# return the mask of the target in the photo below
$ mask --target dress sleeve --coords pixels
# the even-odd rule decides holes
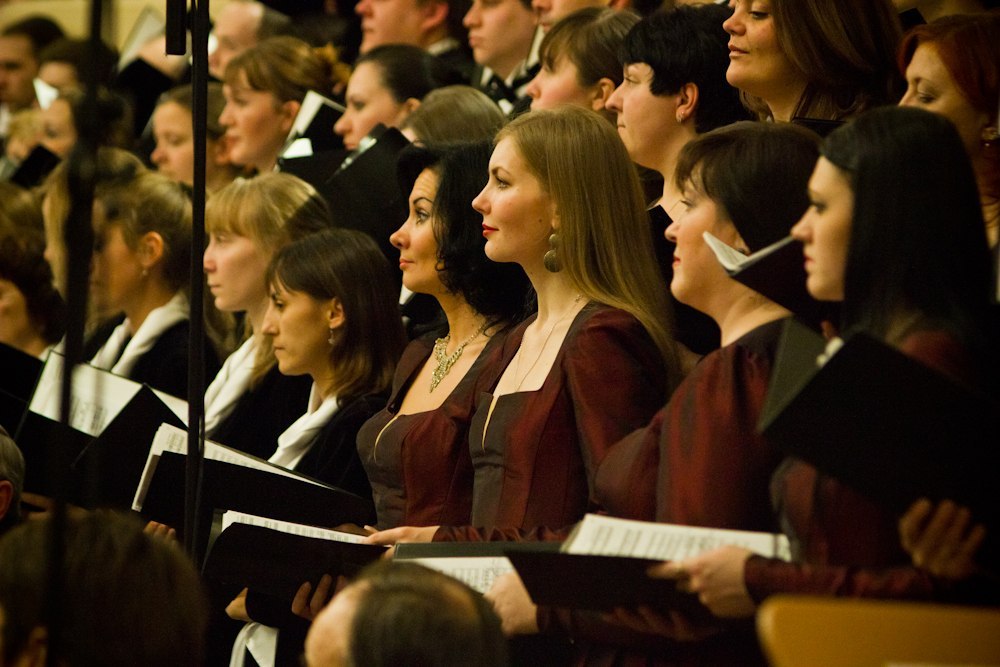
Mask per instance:
[[[587,473],[591,499],[595,497],[594,482],[597,469],[613,445],[634,431],[645,426],[666,401],[668,380],[662,358],[655,344],[638,320],[623,311],[610,309],[594,314],[567,344],[563,365],[567,388],[572,402],[580,449]]]

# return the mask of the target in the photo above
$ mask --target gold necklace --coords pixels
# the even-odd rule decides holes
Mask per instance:
[[[538,363],[543,355],[546,347],[550,339],[556,328],[571,314],[582,297],[582,294],[578,294],[572,302],[570,306],[556,321],[549,329],[542,343],[541,349],[529,368],[525,371],[524,376],[520,375],[520,368],[522,356],[521,352],[523,348],[519,347],[517,354],[517,360],[514,371],[515,385],[515,392],[520,390],[524,381]]]
[[[488,327],[488,322],[458,346],[454,352],[450,355],[445,354],[448,344],[451,339],[450,331],[445,337],[436,339],[433,352],[437,365],[433,371],[430,383],[430,392],[433,392],[450,371],[453,366],[459,359],[462,355],[466,346],[485,332]]]

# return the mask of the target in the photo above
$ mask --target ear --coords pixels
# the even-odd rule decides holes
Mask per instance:
[[[422,17],[420,24],[420,30],[426,34],[433,32],[444,25],[447,20],[449,11],[448,3],[436,1],[432,1],[421,4],[417,3],[418,9],[421,13]]]
[[[284,132],[286,133],[290,131],[295,118],[301,106],[301,102],[294,100],[290,100],[280,104],[280,124]]]
[[[697,85],[691,82],[682,85],[677,94],[677,104],[676,113],[678,117],[678,122],[682,122],[689,119],[693,119],[699,100],[699,91]]]
[[[421,101],[416,98],[409,98],[402,103],[393,125],[398,127],[407,117],[421,105]]]
[[[592,110],[600,112],[606,108],[607,101],[616,88],[616,84],[610,79],[606,77],[602,77],[592,88],[592,96],[591,100]]]
[[[138,247],[139,259],[140,263],[144,269],[149,269],[156,265],[162,259],[164,252],[164,242],[162,236],[157,232],[150,231],[143,235],[139,240]]]
[[[346,319],[341,301],[337,298],[329,299],[327,312],[328,328],[332,330],[343,326],[346,321]]]
[[[0,520],[3,519],[11,508],[11,504],[13,497],[13,486],[11,482],[6,480],[0,481]]]

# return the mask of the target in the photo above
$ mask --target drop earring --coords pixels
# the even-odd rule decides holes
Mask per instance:
[[[331,327],[329,330],[329,335],[327,340],[328,344],[332,347],[334,345],[335,341],[335,329]]]
[[[546,270],[552,273],[557,273],[562,270],[561,263],[557,253],[558,247],[560,243],[560,238],[557,232],[553,231],[549,238],[549,243],[550,249],[543,255],[543,264]]]

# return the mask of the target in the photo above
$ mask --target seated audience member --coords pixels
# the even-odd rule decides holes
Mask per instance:
[[[29,521],[6,534],[0,542],[0,627],[3,664],[56,664],[68,667],[102,665],[108,667],[202,665],[206,612],[197,571],[176,546],[144,534],[141,524],[131,517],[100,511],[69,519],[63,537],[65,549],[61,581],[59,632],[55,637],[46,628],[45,604],[50,574],[48,566],[50,521]]]
[[[270,339],[263,332],[264,316],[271,300],[265,277],[266,269],[275,253],[289,243],[331,227],[329,209],[313,187],[290,174],[270,173],[251,179],[240,179],[213,195],[206,207],[206,228],[209,240],[204,256],[204,268],[215,306],[221,312],[244,312],[245,341],[226,361],[205,394],[205,434],[211,439],[264,458],[273,453],[277,439],[306,409],[310,384],[307,378],[285,376],[279,372]]]
[[[650,420],[680,377],[675,346],[669,332],[669,307],[656,269],[637,175],[612,127],[596,113],[575,107],[524,114],[501,130],[489,164],[489,181],[472,204],[483,216],[486,256],[496,262],[514,262],[523,268],[537,294],[538,311],[509,334],[500,353],[503,370],[478,399],[468,439],[475,469],[470,526],[401,527],[374,534],[368,541],[387,544],[403,541],[500,539],[548,536],[547,529],[562,530],[598,506],[591,492],[594,472],[613,443]],[[614,393],[595,390],[602,386],[615,386]]]
[[[474,0],[462,23],[468,30],[468,39],[477,68],[473,72],[472,85],[481,89],[508,114],[527,109],[526,87],[539,69],[537,49],[541,33],[536,27],[535,17],[527,0]]]
[[[191,201],[184,187],[160,174],[144,173],[129,180],[99,189],[95,192],[94,227],[95,242],[92,260],[91,293],[95,308],[102,312],[121,312],[126,317],[111,333],[89,363],[181,398],[187,397],[189,342],[188,278],[191,247]],[[219,367],[218,357],[207,337],[204,341],[206,376],[213,376]]]
[[[469,0],[398,0],[390,2],[383,0],[362,0],[355,5],[354,11],[361,17],[362,42],[359,49],[362,55],[376,47],[388,44],[406,44],[418,47],[433,55],[456,71],[463,83],[469,83],[474,64],[467,42],[467,32],[462,22],[470,4]]]
[[[986,336],[990,299],[990,260],[973,173],[959,135],[949,121],[923,110],[891,107],[871,111],[832,133],[826,140],[809,185],[812,206],[792,232],[805,246],[808,291],[817,299],[842,301],[841,331],[862,331],[882,340],[937,371],[973,387],[983,386],[982,371],[994,350]],[[665,573],[688,573],[692,589],[718,617],[752,616],[757,604],[773,594],[804,592],[829,595],[926,599],[950,593],[924,571],[907,566],[911,560],[900,547],[896,517],[888,510],[801,460],[789,459],[771,480],[775,507],[791,541],[794,563],[767,559],[732,546],[662,568]]]
[[[619,54],[626,35],[639,20],[637,15],[629,11],[619,12],[606,8],[591,7],[582,9],[563,18],[544,36],[539,49],[540,69],[525,91],[532,98],[531,110],[550,109],[562,104],[573,104],[599,112],[614,120],[614,112],[606,109],[607,100],[624,79]]]
[[[320,613],[310,629],[305,646],[305,664],[309,667],[393,667],[400,665],[420,665],[424,667],[458,667],[468,665],[484,667],[502,667],[508,664],[506,642],[500,630],[499,621],[488,603],[478,594],[460,582],[445,575],[414,564],[385,562],[368,567]]]
[[[419,107],[423,98],[434,89],[457,82],[456,75],[424,51],[412,45],[387,45],[376,47],[360,56],[347,85],[346,110],[334,126],[334,132],[342,137],[345,149],[354,151],[362,141],[379,123],[388,127],[399,127],[411,113]]]
[[[725,73],[729,63],[728,38],[721,24],[731,13],[727,8],[718,6],[679,7],[650,16],[634,26],[625,38],[621,51],[624,79],[607,101],[607,109],[617,115],[617,130],[633,161],[642,166],[656,171],[664,181],[657,205],[650,207],[649,215],[657,258],[665,280],[669,284],[672,274],[673,246],[661,233],[671,223],[671,215],[679,213],[679,203],[682,198],[674,173],[678,156],[684,145],[702,133],[750,117],[739,101],[739,94],[726,82]],[[695,355],[705,354],[718,346],[718,328],[703,315],[674,299],[677,317],[677,338]],[[688,355],[687,364],[693,363],[692,355]]]
[[[54,284],[51,269],[44,257],[44,238],[41,227],[41,212],[31,196],[6,183],[0,183],[0,342],[40,358],[63,337],[65,326],[65,305]]]
[[[972,14],[946,17],[913,29],[905,36],[900,52],[900,67],[906,77],[908,87],[899,105],[919,107],[940,114],[954,123],[972,162],[980,194],[988,239],[992,248],[1000,244],[1000,133],[998,129],[998,100],[1000,96],[1000,13],[994,12],[987,14]]]
[[[925,21],[932,22],[942,17],[963,14],[973,14],[1000,7],[1000,3],[995,0],[891,0],[897,11],[901,13],[911,10],[916,10]]]
[[[670,288],[678,300],[712,317],[722,331],[722,347],[702,358],[648,425],[614,444],[599,467],[594,489],[600,505],[612,514],[626,518],[730,529],[775,532],[767,483],[783,455],[756,432],[787,310],[729,277],[702,236],[706,231],[740,251],[752,253],[786,236],[808,206],[806,184],[818,154],[818,138],[803,128],[768,123],[742,122],[708,132],[690,141],[680,153],[675,177],[683,195],[683,209],[665,232],[676,243],[674,272]],[[519,580],[507,576],[490,591],[509,633],[541,631],[551,634],[569,634],[582,654],[594,657],[609,649],[604,643],[613,626],[590,614],[517,606]],[[704,644],[670,647],[676,656],[700,656],[706,664],[742,664],[754,651],[751,632],[740,631]],[[721,627],[698,627],[694,620],[687,622],[704,635],[717,635]],[[669,654],[662,649],[648,654],[664,660]],[[616,628],[628,638],[627,628]],[[676,632],[670,639],[684,638]]]
[[[102,86],[110,86],[118,63],[118,55],[115,50],[102,42],[98,50],[97,58],[91,58],[89,40],[63,37],[52,42],[39,52],[39,63],[38,78],[61,92],[72,89],[83,89],[84,79],[79,69],[79,64],[86,63],[96,70],[98,84]]]
[[[422,144],[434,144],[492,139],[506,121],[504,114],[490,98],[477,89],[462,85],[453,85],[433,90],[426,95],[419,106],[399,126],[402,133],[412,142]]]
[[[293,37],[275,37],[266,40],[229,61],[225,71],[223,92],[227,102],[218,120],[225,127],[230,161],[258,173],[273,171],[306,92],[312,90],[329,97],[334,85],[334,63],[326,49],[315,49]]]
[[[751,0],[733,0],[733,15],[723,24],[730,37],[730,64],[727,74],[728,81],[742,92],[749,108],[761,117],[782,121],[796,120],[839,121],[873,107],[897,102],[903,89],[893,62],[901,31],[899,20],[889,0],[849,0],[833,3],[823,0],[771,0],[767,11],[759,12]]]
[[[333,229],[307,236],[282,248],[273,257],[265,275],[272,297],[260,331],[271,339],[279,370],[286,375],[307,375],[314,381],[306,412],[281,435],[269,462],[297,471],[369,499],[372,491],[355,446],[360,427],[385,404],[385,399],[404,340],[388,264],[372,239],[358,230]],[[297,652],[293,637],[279,645],[277,629],[252,622],[240,633],[232,655],[241,665],[246,649],[262,667],[267,654]],[[243,591],[226,611],[237,620],[258,619],[276,625],[284,620],[268,598]],[[278,607],[288,615],[286,602]]]
[[[152,131],[156,146],[149,158],[159,172],[181,183],[193,186],[194,162],[194,151],[192,117],[192,86],[182,86],[163,93],[152,116]],[[206,152],[206,190],[210,193],[217,192],[230,183],[238,176],[239,168],[232,163],[229,156],[228,143],[225,137],[226,129],[219,120],[225,103],[221,85],[209,82],[207,92]]]
[[[379,528],[469,524],[473,481],[467,434],[477,398],[484,388],[493,385],[500,371],[496,358],[508,328],[518,322],[526,309],[528,281],[518,265],[493,263],[484,255],[481,217],[468,204],[485,185],[490,149],[485,141],[449,148],[413,148],[402,154],[399,170],[402,190],[409,191],[410,216],[391,238],[398,250],[404,286],[415,293],[433,296],[447,316],[444,327],[409,344],[396,370],[388,405],[361,428],[356,442],[373,490]]]
[[[20,522],[21,510],[21,496],[25,472],[25,462],[20,450],[4,427],[0,424],[0,537]],[[0,603],[0,628],[2,628],[2,603]]]

